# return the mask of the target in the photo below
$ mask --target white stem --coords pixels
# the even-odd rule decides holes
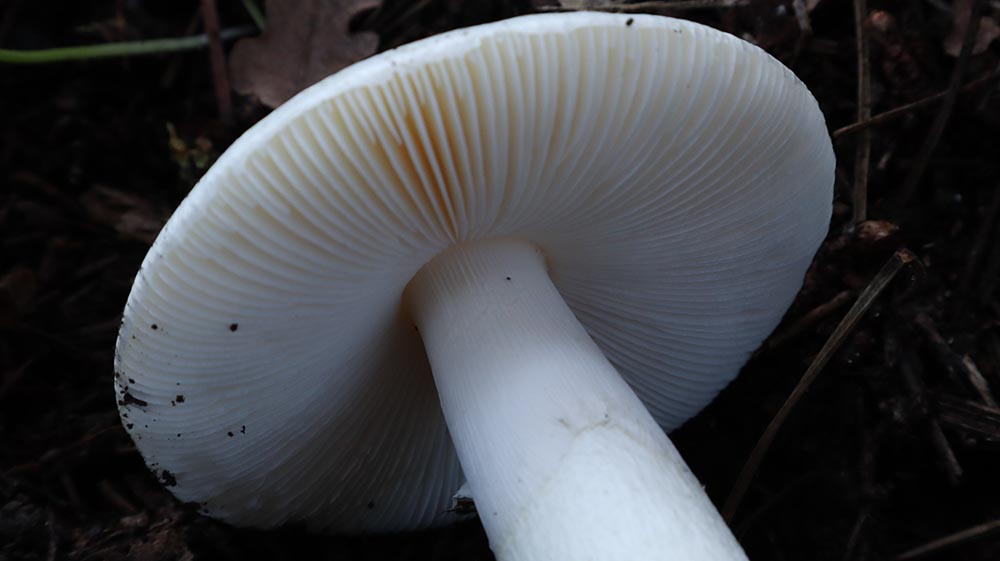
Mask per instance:
[[[455,246],[435,258],[416,275],[408,287],[404,300],[419,328],[432,367],[445,417],[490,544],[499,561],[651,561],[655,560],[726,561],[747,559],[739,545],[670,441],[574,316],[549,278],[543,256],[533,245],[520,241],[496,240]]]

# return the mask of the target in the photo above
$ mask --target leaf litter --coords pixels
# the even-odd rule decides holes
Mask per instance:
[[[268,19],[268,29],[259,37],[243,39],[235,45],[230,59],[233,87],[238,93],[254,96],[269,107],[276,107],[307,87],[351,64],[374,54],[378,44],[378,36],[370,31],[351,32],[350,20],[360,13],[377,8],[380,0],[302,0],[295,2],[268,0],[266,4]]]

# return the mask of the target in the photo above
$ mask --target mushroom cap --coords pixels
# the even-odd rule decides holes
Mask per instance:
[[[236,524],[266,527],[295,522],[328,532],[393,531],[446,523],[459,516],[447,511],[463,477],[443,419],[420,337],[401,309],[401,294],[412,276],[433,257],[455,243],[502,237],[530,240],[545,254],[553,281],[582,324],[665,429],[676,427],[704,407],[737,373],[751,353],[780,321],[827,229],[831,210],[834,158],[823,117],[807,88],[784,66],[756,46],[699,24],[659,16],[577,13],[526,16],[440,35],[365,60],[302,92],[252,128],[226,151],[182,203],[152,246],[133,285],[117,344],[116,385],[122,419],[148,464],[181,500],[199,503],[205,512]]]

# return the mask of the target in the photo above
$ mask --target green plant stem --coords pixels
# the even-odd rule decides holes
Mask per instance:
[[[203,34],[188,37],[120,42],[92,45],[34,50],[20,50],[0,49],[0,63],[17,64],[43,64],[114,57],[148,55],[199,49],[208,46],[209,38]],[[220,31],[221,40],[230,40],[254,34],[256,30],[248,25]]]
[[[266,30],[266,20],[258,5],[252,0],[241,0],[241,2],[248,14],[260,31],[263,32]]]

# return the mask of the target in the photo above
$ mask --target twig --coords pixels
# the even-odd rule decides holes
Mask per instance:
[[[865,525],[869,517],[869,507],[865,506],[859,513],[855,523],[852,528],[847,541],[844,554],[842,557],[843,561],[850,561],[854,559],[856,550]]]
[[[205,33],[209,41],[209,52],[214,91],[217,105],[220,116],[224,122],[229,123],[232,119],[232,110],[231,91],[226,67],[226,63],[220,36],[219,23],[215,0],[201,0],[202,15],[204,23]]]
[[[954,487],[960,482],[964,472],[954,452],[937,419],[927,415],[928,433],[931,443],[938,454],[941,466],[947,476],[949,483]],[[920,408],[926,415],[926,393],[918,371],[919,365],[911,355],[903,354],[900,363],[900,371],[910,393]]]
[[[83,513],[88,510],[87,506],[83,503],[76,485],[73,480],[71,471],[64,471],[59,475],[59,480],[63,490],[64,495],[77,513]]]
[[[813,32],[810,16],[804,0],[793,0],[792,5],[800,31],[805,36],[810,36]]]
[[[857,68],[857,120],[861,122],[871,119],[871,99],[870,90],[869,47],[865,25],[868,15],[866,0],[854,0]],[[852,221],[856,224],[865,220],[867,216],[867,208],[868,174],[870,165],[871,143],[871,130],[866,128],[861,134],[856,146],[854,166],[854,183],[852,199]]]
[[[260,9],[253,0],[241,0],[243,7],[259,30],[261,32],[266,31],[267,25],[266,19]]]
[[[49,541],[46,559],[48,561],[54,561],[57,559],[58,547],[58,537],[55,526],[56,522],[55,515],[53,510],[50,506],[47,510],[47,522],[46,524]]]
[[[938,331],[932,319],[926,313],[919,313],[915,318],[915,323],[925,336],[930,344],[930,348],[949,373],[954,374],[962,373],[968,382],[983,403],[990,407],[995,408],[999,407],[988,383],[972,360],[967,356],[956,353]]]
[[[612,3],[587,6],[586,10],[631,13],[655,10],[682,10],[728,8],[750,4],[748,0],[686,0],[668,1],[662,0],[660,1],[648,1],[625,4],[616,4]],[[576,9],[557,6],[539,6],[536,10],[546,12],[558,12],[577,11]]]
[[[812,36],[813,34],[813,29],[810,16],[804,0],[793,0],[792,6],[800,31],[795,47],[794,54],[797,59]]]
[[[106,501],[116,508],[129,514],[135,514],[141,510],[134,505],[131,501],[118,492],[109,480],[104,479],[100,482],[99,487]]]
[[[953,110],[959,92],[959,88],[969,62],[979,27],[981,13],[985,4],[985,0],[973,0],[968,23],[961,50],[951,76],[947,93],[939,112],[929,131],[908,175],[903,184],[898,196],[898,208],[903,208],[914,193],[923,176],[929,161],[947,125]]]
[[[932,554],[948,548],[954,547],[984,536],[1000,531],[1000,520],[992,520],[938,539],[906,551],[896,556],[894,561],[908,561]]]
[[[984,404],[995,409],[1000,408],[985,377],[984,377],[971,357],[967,355],[962,355],[960,362],[962,371],[966,373],[967,378]]]
[[[967,434],[993,442],[1000,443],[1000,409],[995,408],[947,394],[937,396],[935,401],[938,417],[943,424],[958,429]]]
[[[858,512],[858,516],[852,529],[848,536],[842,557],[843,561],[850,561],[864,558],[867,550],[867,541],[862,541],[865,527],[871,512],[871,501],[877,494],[875,481],[876,463],[876,456],[875,451],[881,431],[877,425],[874,430],[869,430],[867,409],[864,397],[860,392],[855,395],[855,424],[859,430],[858,468],[861,485],[860,498],[864,501]]]
[[[802,473],[773,493],[752,511],[742,518],[739,523],[731,528],[734,534],[740,542],[759,520],[790,497],[796,496],[804,491],[808,486],[821,484],[825,472],[817,471]]]
[[[977,274],[981,259],[990,238],[998,215],[1000,211],[1000,183],[994,189],[993,197],[989,207],[982,219],[975,237],[975,241],[965,260],[965,265],[956,291],[952,317],[959,318],[963,317],[969,298],[974,280],[979,277]]]
[[[844,126],[833,131],[831,135],[834,139],[851,134],[866,130],[874,126],[883,124],[894,120],[916,110],[925,108],[949,96],[950,90],[946,90],[873,116],[869,119]],[[959,89],[959,93],[969,93],[997,79],[1000,75],[1000,67],[986,75],[969,82]]]
[[[839,348],[857,323],[880,294],[885,289],[902,267],[917,258],[906,249],[900,249],[892,256],[875,276],[865,289],[823,346],[785,402],[769,424],[756,444],[738,476],[733,488],[724,505],[722,512],[725,521],[731,521],[745,494],[762,460],[791,411],[809,389],[821,371]]]
[[[842,291],[834,296],[831,300],[817,306],[793,322],[786,328],[769,338],[764,350],[772,350],[786,343],[808,328],[812,326],[839,309],[849,302],[852,296],[851,291]]]
[[[0,63],[15,64],[43,64],[127,56],[153,55],[181,51],[201,49],[209,44],[209,37],[203,34],[189,37],[146,40],[110,43],[95,45],[33,50],[20,50],[0,49]],[[255,28],[248,26],[241,26],[220,31],[220,40],[227,41],[255,34]]]
[[[160,87],[167,88],[171,86],[181,66],[181,59],[175,56],[167,65],[160,79]],[[203,23],[200,12],[200,6],[194,12],[190,18],[183,32],[184,35],[192,35],[201,30]]]

